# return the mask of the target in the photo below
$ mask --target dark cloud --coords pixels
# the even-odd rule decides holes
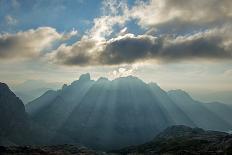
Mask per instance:
[[[136,62],[134,61],[139,60],[147,58],[152,54],[150,53],[157,53],[161,47],[159,46],[163,43],[160,43],[159,39],[158,39],[151,37],[146,36],[132,37],[129,36],[124,38],[110,42],[106,45],[105,49],[101,52],[99,58],[101,63],[106,64],[112,64],[129,63]]]
[[[213,29],[202,32],[200,32],[190,35],[179,36],[167,35],[159,36],[155,37],[150,35],[144,35],[136,36],[129,34],[115,38],[100,44],[97,44],[97,42],[87,43],[89,41],[85,41],[84,44],[80,42],[73,47],[71,46],[63,48],[63,50],[56,51],[53,55],[52,59],[56,59],[56,62],[60,62],[66,65],[115,65],[125,63],[132,63],[137,61],[141,61],[154,59],[163,62],[183,61],[192,59],[215,60],[221,60],[232,59],[232,44],[231,33],[228,28],[223,28],[219,29]],[[67,56],[63,56],[64,53]]]

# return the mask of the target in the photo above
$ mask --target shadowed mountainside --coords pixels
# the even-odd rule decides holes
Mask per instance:
[[[232,123],[230,119],[232,115],[232,109],[227,108],[226,114],[226,105],[213,103],[222,108],[209,108],[208,105],[194,100],[186,93],[180,90],[171,91],[167,93],[154,83],[146,84],[141,80],[133,76],[123,77],[111,81],[106,78],[99,78],[97,81],[91,80],[89,74],[83,74],[79,80],[75,81],[70,85],[64,85],[62,89],[57,91],[48,91],[40,97],[26,105],[26,109],[33,121],[44,126],[55,133],[52,137],[51,144],[62,144],[66,143],[71,144],[79,143],[91,148],[104,150],[115,149],[127,146],[141,144],[149,141],[165,128],[172,125],[186,125],[192,127],[201,127],[205,129],[224,131],[229,131],[232,127]],[[65,139],[60,139],[58,135],[63,135]]]
[[[6,145],[23,144],[31,142],[29,137],[28,137],[27,133],[30,129],[29,118],[28,120],[27,114],[25,111],[24,105],[20,99],[10,90],[6,84],[2,83],[0,83],[0,145]]]

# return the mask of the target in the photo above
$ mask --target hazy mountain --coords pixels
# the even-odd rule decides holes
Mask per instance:
[[[37,98],[46,92],[46,91],[51,90],[57,90],[61,85],[60,83],[56,83],[46,82],[42,80],[28,80],[24,82],[17,85],[13,87],[12,88],[16,95],[20,97],[25,104]]]
[[[207,102],[211,102],[215,101],[227,104],[231,106],[232,106],[232,90],[230,91],[218,91],[214,90],[212,93],[212,91],[208,91],[202,92],[203,91],[197,92],[193,91],[192,94],[193,96],[201,101]]]
[[[175,155],[186,154],[190,155],[205,154],[209,155],[222,154],[232,154],[232,135],[223,132],[211,131],[206,131],[200,128],[192,128],[184,126],[173,126],[166,129],[160,133],[151,141],[147,143],[137,146],[133,146],[122,149],[117,151],[113,151],[113,152],[121,154],[162,154]]]
[[[213,102],[209,103],[203,104],[205,107],[216,115],[220,117],[225,121],[232,125],[232,119],[229,119],[231,116],[232,105],[231,107],[230,105],[217,102]]]
[[[232,111],[222,115],[218,115],[215,111],[209,109],[202,103],[193,100],[187,93],[178,90],[167,93],[154,83],[148,84],[137,78],[132,76],[122,77],[111,81],[106,78],[100,78],[96,81],[91,80],[89,74],[85,74],[68,86],[64,85],[62,89],[57,91],[48,91],[40,97],[25,106],[29,114],[34,121],[44,126],[48,129],[56,132],[51,143],[55,144],[72,143],[80,143],[88,147],[99,149],[114,149],[122,147],[144,143],[150,140],[162,130],[171,125],[185,125],[195,127],[225,131],[231,130],[232,126],[229,119],[232,115]],[[67,137],[63,139],[57,138],[58,134]]]
[[[218,103],[213,103],[212,102],[212,108],[209,104],[211,103],[202,103],[191,98],[191,96],[185,92],[181,90],[172,90],[168,92],[168,94],[178,107],[184,111],[187,116],[189,116],[196,126],[206,129],[223,131],[230,130],[232,126],[232,121],[228,118],[232,116],[231,111],[232,109],[227,109],[231,112],[224,113],[223,109],[225,109],[225,105]],[[213,106],[217,106],[221,108],[222,109],[215,109]]]

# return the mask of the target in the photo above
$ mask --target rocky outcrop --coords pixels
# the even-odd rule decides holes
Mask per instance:
[[[161,155],[159,154],[178,155],[182,154],[195,155],[203,154],[212,155],[226,155],[232,153],[232,135],[223,132],[211,131],[206,131],[200,128],[192,128],[184,126],[173,126],[166,129],[155,137],[153,140],[147,143],[137,146],[128,147],[117,151],[111,151],[120,154],[154,154]]]

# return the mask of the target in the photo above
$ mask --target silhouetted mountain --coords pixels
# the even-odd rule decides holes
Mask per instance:
[[[154,154],[161,155],[159,154],[178,155],[182,154],[193,155],[205,154],[210,155],[216,155],[214,154],[223,155],[232,154],[232,135],[223,132],[211,131],[206,131],[200,128],[192,128],[184,126],[173,126],[166,129],[155,137],[152,141],[138,146],[133,146],[129,147],[116,151],[111,151],[120,154]]]
[[[6,84],[2,83],[0,83],[0,145],[7,145],[22,144],[29,143],[31,138],[27,136],[27,132],[29,129],[29,121],[27,115],[25,111],[24,105],[20,99],[10,90]]]
[[[36,122],[31,121],[26,112],[25,109],[23,102],[12,92],[6,84],[0,82],[0,145],[25,145],[40,144],[44,144],[44,145],[49,143],[51,138],[54,134],[53,132],[36,123]],[[57,135],[58,138],[64,139],[66,137],[61,135]]]
[[[55,132],[53,136],[52,144],[62,144],[67,143],[72,144],[79,143],[91,148],[98,149],[115,149],[131,145],[141,144],[149,141],[165,128],[171,125],[185,125],[193,127],[201,127],[207,129],[211,129],[225,131],[231,130],[231,125],[228,119],[232,116],[232,112],[226,121],[224,117],[216,114],[201,103],[193,100],[188,94],[182,91],[171,91],[167,93],[154,83],[148,84],[137,78],[132,76],[122,77],[111,81],[106,78],[100,78],[96,81],[91,80],[89,74],[85,74],[68,86],[64,85],[61,90],[55,91],[49,91],[37,99],[27,104],[26,108],[31,118],[36,122]],[[57,138],[62,135],[66,138]]]

